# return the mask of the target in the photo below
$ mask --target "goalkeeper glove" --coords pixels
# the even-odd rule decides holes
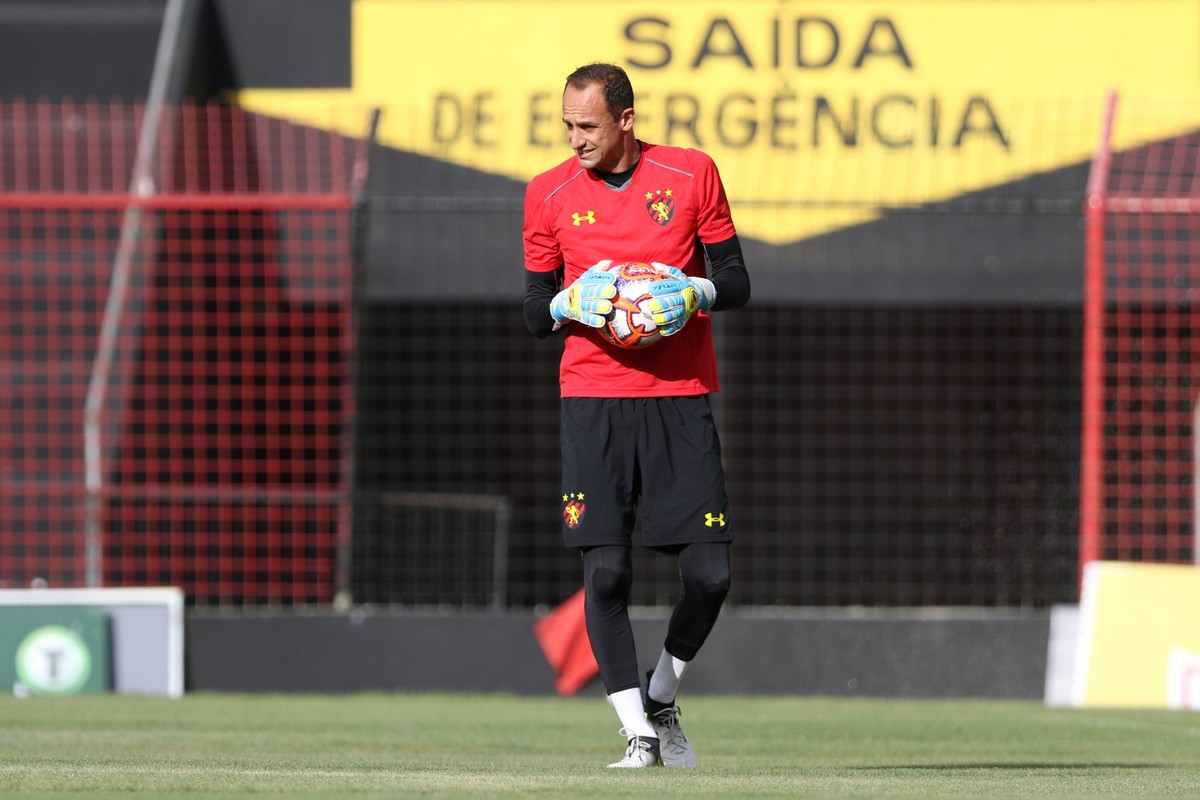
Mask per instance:
[[[667,266],[671,279],[658,281],[651,284],[649,291],[653,298],[648,304],[652,319],[665,337],[679,332],[697,310],[709,311],[717,297],[713,282],[706,278],[689,277],[679,269]]]
[[[606,317],[614,311],[611,299],[616,296],[616,275],[602,271],[610,264],[612,260],[602,260],[587,270],[568,287],[559,292],[550,303],[550,312],[556,323],[556,330],[572,320],[594,328],[604,327]]]

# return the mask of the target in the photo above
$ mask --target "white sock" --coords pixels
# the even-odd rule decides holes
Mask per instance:
[[[655,733],[646,716],[640,687],[635,687],[608,695],[608,699],[615,709],[623,727],[628,730],[630,734],[642,737],[657,738]]]
[[[664,649],[654,671],[647,691],[650,698],[661,703],[672,703],[676,696],[680,682],[688,666],[689,662],[677,658],[671,655]]]

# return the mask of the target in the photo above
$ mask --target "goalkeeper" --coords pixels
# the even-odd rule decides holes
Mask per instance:
[[[730,586],[733,521],[727,501],[719,440],[707,396],[719,389],[710,313],[746,305],[751,287],[723,185],[712,159],[700,151],[640,142],[634,134],[634,96],[627,74],[615,64],[588,64],[568,76],[563,95],[563,121],[573,156],[528,183],[524,209],[525,321],[540,339],[561,330],[565,336],[560,364],[563,542],[581,552],[587,629],[605,687],[626,736],[626,755],[611,767],[696,766],[696,756],[680,726],[676,696],[680,682],[713,627]],[[640,514],[642,546],[677,559],[681,590],[659,654],[643,690],[628,609],[632,583],[632,537]],[[613,260],[655,262],[671,266],[671,280],[657,282],[649,308],[667,338],[653,346],[629,351],[611,345],[596,332],[612,309],[615,277],[601,270]]]

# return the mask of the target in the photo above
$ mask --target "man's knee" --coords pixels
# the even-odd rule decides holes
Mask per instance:
[[[684,592],[707,605],[715,604],[719,607],[728,594],[731,586],[731,571],[728,545],[724,543],[710,544],[704,543],[691,545],[680,554],[680,576]]]
[[[690,575],[683,577],[684,591],[700,600],[707,605],[713,604],[720,606],[728,595],[731,585],[731,577],[729,569]]]
[[[588,597],[599,604],[617,603],[626,604],[631,592],[633,577],[632,564],[627,549],[619,546],[603,546],[589,549],[583,552],[584,581]]]

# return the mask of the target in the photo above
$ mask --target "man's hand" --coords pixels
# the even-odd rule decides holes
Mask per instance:
[[[616,275],[602,271],[611,264],[611,260],[602,260],[588,269],[568,287],[559,292],[550,303],[550,312],[558,328],[573,321],[595,328],[603,327],[607,317],[613,310],[611,299],[616,296]]]
[[[655,266],[664,267],[671,275],[671,279],[658,281],[651,284],[649,291],[653,298],[648,304],[652,319],[659,328],[664,336],[670,336],[680,331],[697,310],[709,311],[716,297],[715,287],[710,279],[689,277],[677,268],[659,264]]]

